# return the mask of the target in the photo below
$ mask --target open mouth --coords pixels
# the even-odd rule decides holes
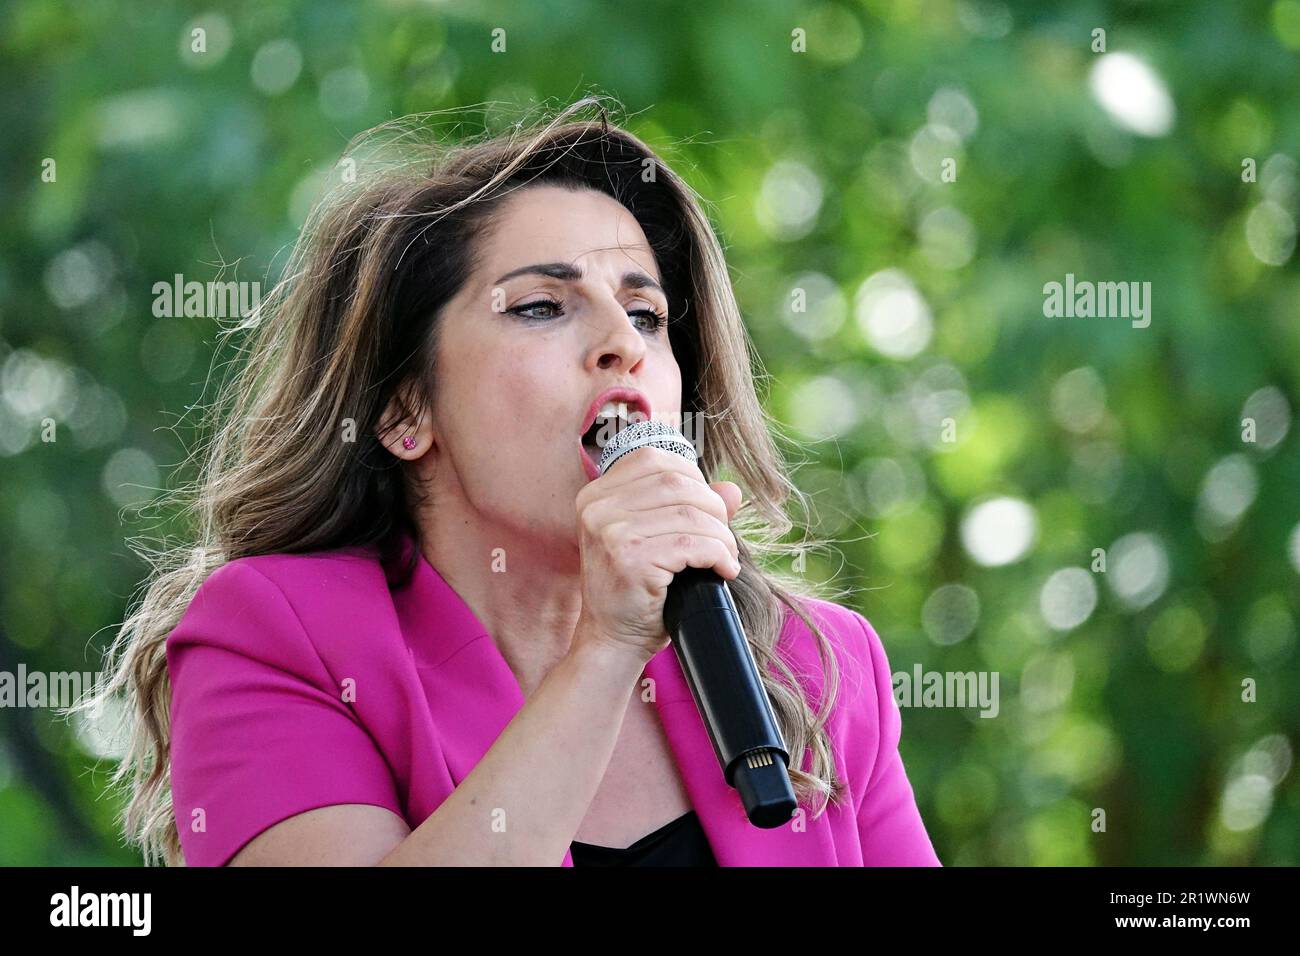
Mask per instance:
[[[580,439],[585,453],[594,464],[598,465],[604,449],[620,432],[630,424],[625,410],[611,417],[604,417],[598,414],[592,425]],[[627,409],[622,403],[617,403],[621,409]]]
[[[599,462],[605,447],[624,429],[637,422],[647,420],[648,416],[637,401],[611,400],[606,402],[598,409],[590,426],[580,439],[585,461],[584,466],[589,478],[600,477]]]

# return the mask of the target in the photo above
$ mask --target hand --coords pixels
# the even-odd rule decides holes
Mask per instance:
[[[687,567],[711,568],[727,581],[740,574],[738,544],[728,524],[741,503],[741,488],[729,481],[707,483],[697,465],[670,451],[644,446],[623,456],[607,473],[583,486],[576,499],[580,551],[583,607],[574,641],[601,640],[634,652],[647,661],[669,644],[662,617],[668,588],[675,574]]]

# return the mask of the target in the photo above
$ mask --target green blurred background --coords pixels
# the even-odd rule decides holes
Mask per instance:
[[[189,407],[203,400],[218,329],[212,319],[154,318],[152,284],[174,277],[273,282],[312,200],[354,133],[406,112],[465,109],[466,132],[494,129],[594,90],[619,98],[633,130],[664,153],[707,200],[727,248],[737,294],[764,364],[766,405],[801,445],[795,478],[816,504],[814,533],[840,539],[842,554],[809,553],[804,574],[863,590],[852,600],[883,636],[893,671],[997,672],[1001,685],[996,719],[969,708],[904,708],[903,757],[940,857],[946,865],[1297,864],[1300,853],[1296,623],[1300,593],[1300,278],[1295,251],[1300,147],[1300,2],[1011,4],[981,0],[872,0],[820,3],[293,2],[210,4],[10,1],[0,13],[0,449],[1,671],[93,671],[146,570],[126,539],[183,530],[134,511],[180,478]],[[118,800],[103,789],[116,743],[80,721],[65,724],[48,709],[0,709],[0,864],[136,864],[113,827]],[[1151,320],[1045,317],[1043,286],[1075,280],[1151,282]],[[56,441],[42,441],[42,420],[57,422]]]

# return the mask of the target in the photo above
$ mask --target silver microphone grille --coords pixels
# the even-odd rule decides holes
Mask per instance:
[[[678,454],[693,464],[697,462],[697,454],[692,443],[673,427],[662,422],[647,420],[630,424],[605,445],[598,466],[602,476],[618,458],[640,447],[648,446],[662,449]]]

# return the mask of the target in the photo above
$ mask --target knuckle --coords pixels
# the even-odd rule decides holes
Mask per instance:
[[[688,533],[679,533],[674,536],[674,547],[681,549],[686,549],[692,547],[695,541],[695,536]]]
[[[661,473],[661,481],[666,488],[672,491],[678,491],[688,486],[692,482],[689,478],[681,473],[676,471],[665,471]]]
[[[635,555],[639,539],[629,538],[622,541],[612,548],[611,555],[614,565],[623,573],[630,577],[628,573],[636,564]]]

